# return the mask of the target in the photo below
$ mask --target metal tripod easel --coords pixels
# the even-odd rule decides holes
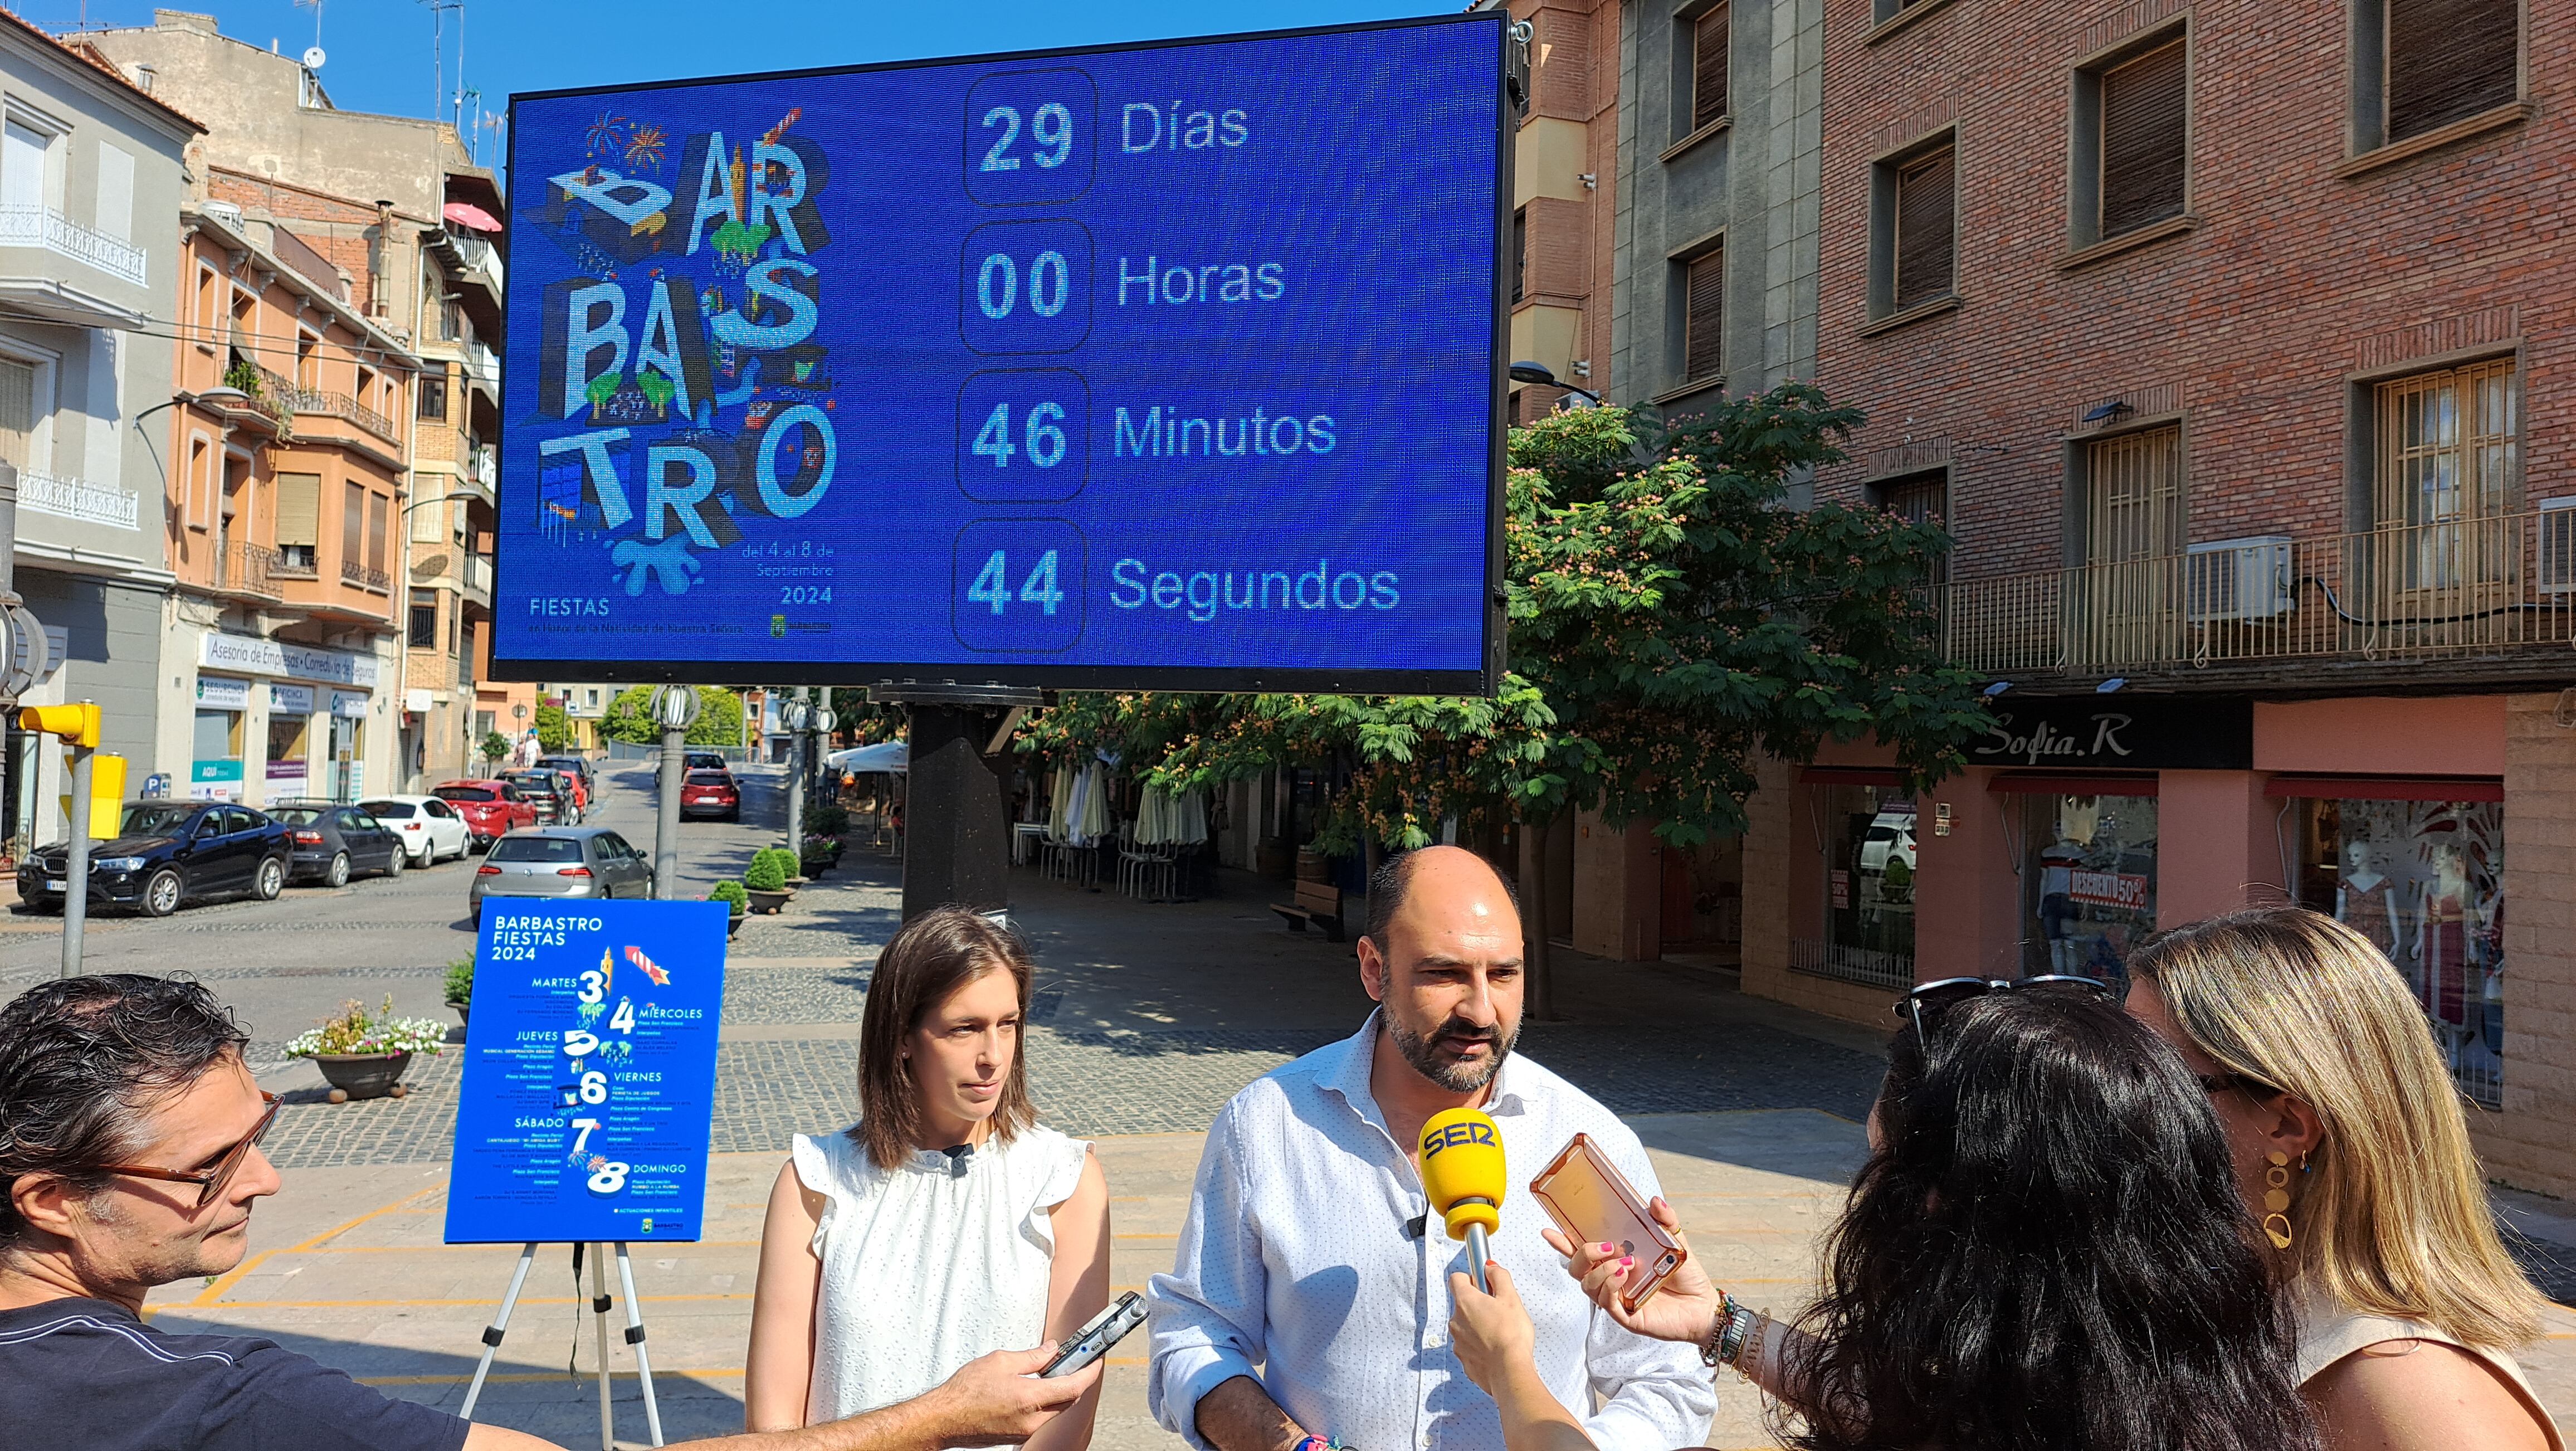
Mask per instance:
[[[572,1247],[574,1276],[578,1287],[585,1249],[589,1250],[591,1275],[591,1307],[597,1334],[601,1451],[615,1451],[607,1316],[612,1304],[605,1285],[603,1261],[608,1257],[600,1245],[575,1242]],[[627,1243],[620,1240],[613,1245],[627,1313],[625,1340],[635,1354],[651,1446],[665,1445],[646,1346],[646,1335],[634,1283]],[[513,1311],[532,1266],[539,1242],[526,1242],[492,1324],[482,1333],[483,1349],[459,1415],[470,1422]]]

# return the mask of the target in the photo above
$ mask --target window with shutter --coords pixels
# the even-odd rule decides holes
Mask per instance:
[[[1900,165],[1896,177],[1892,305],[1898,312],[1945,296],[1953,290],[1955,203],[1955,155],[1953,147],[1947,146]]]
[[[322,476],[311,473],[280,473],[277,477],[276,542],[283,549],[303,548],[309,568],[310,551],[319,541],[318,510]]]
[[[2179,39],[2104,71],[2099,78],[2099,237],[2107,239],[2183,213],[2186,204],[2188,71],[2185,43]]]
[[[363,562],[365,515],[367,493],[362,484],[349,483],[345,490],[340,566],[344,580],[352,578]]]
[[[2513,102],[2518,96],[2519,29],[2517,0],[2385,0],[2385,140],[2397,142]]]
[[[37,372],[34,366],[14,359],[0,358],[0,458],[19,470],[32,467],[30,456],[37,422],[36,401]]]
[[[367,543],[367,560],[369,569],[381,577],[387,565],[389,531],[388,524],[390,499],[383,495],[369,494],[368,500]]]
[[[1526,288],[1527,245],[1527,216],[1525,209],[1514,212],[1512,222],[1512,301],[1516,303],[1524,299]],[[439,384],[443,395],[444,381]]]
[[[1693,131],[1729,115],[1730,6],[1723,3],[1691,22],[1693,55],[1691,113]]]
[[[2090,564],[2105,565],[2166,557],[2178,551],[2182,533],[2182,459],[2179,428],[2160,428],[2093,442],[2088,449],[2089,481],[2087,559]]]
[[[1717,377],[1723,369],[1724,279],[1724,252],[1721,248],[1689,261],[1683,268],[1685,382]]]

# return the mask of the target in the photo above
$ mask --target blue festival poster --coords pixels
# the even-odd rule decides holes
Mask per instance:
[[[725,962],[727,906],[719,902],[514,903],[496,898],[485,905],[462,1076],[445,1227],[446,1243],[694,1241],[700,1238]]]

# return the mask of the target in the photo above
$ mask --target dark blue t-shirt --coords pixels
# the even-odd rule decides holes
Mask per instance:
[[[263,1337],[210,1334],[164,1334],[116,1303],[69,1297],[18,1309],[0,1309],[0,1421],[10,1445],[135,1451],[461,1451],[469,1423],[429,1407],[388,1397]]]

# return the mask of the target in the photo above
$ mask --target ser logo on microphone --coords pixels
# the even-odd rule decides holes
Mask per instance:
[[[1476,1144],[1498,1147],[1495,1125],[1488,1122],[1455,1122],[1426,1133],[1421,1144],[1422,1158],[1427,1161],[1447,1147]]]

